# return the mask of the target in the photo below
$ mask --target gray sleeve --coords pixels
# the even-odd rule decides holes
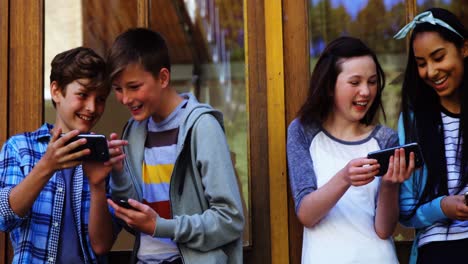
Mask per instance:
[[[384,149],[399,146],[399,140],[398,135],[396,131],[388,127],[382,125],[378,130],[375,136],[376,139],[379,145],[380,149]]]
[[[313,137],[319,130],[318,128],[313,131],[305,131],[304,128],[298,119],[295,119],[290,125],[288,129],[287,140],[287,155],[289,179],[291,190],[294,200],[296,214],[304,196],[316,190],[317,186],[316,175],[313,169],[313,162],[309,150],[310,145]]]

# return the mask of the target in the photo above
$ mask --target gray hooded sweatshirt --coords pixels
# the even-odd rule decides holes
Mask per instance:
[[[176,148],[177,156],[170,182],[170,198],[171,210],[173,219],[157,218],[154,237],[167,237],[173,239],[177,244],[184,263],[205,263],[242,263],[242,233],[244,225],[241,197],[223,128],[222,113],[212,108],[208,105],[199,103],[192,94],[180,94],[188,100],[182,124],[180,125],[178,139]],[[140,122],[130,118],[123,132],[123,139],[128,140],[128,144],[124,149],[126,156],[124,163],[124,171],[120,173],[113,172],[110,183],[112,196],[127,197],[142,201],[142,167],[144,155],[144,146],[147,133],[147,120]],[[133,256],[134,262],[139,245],[139,234],[137,233]]]

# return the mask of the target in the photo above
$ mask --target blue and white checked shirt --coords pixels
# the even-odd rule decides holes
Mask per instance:
[[[45,124],[35,131],[17,135],[10,138],[4,145],[0,153],[0,230],[9,232],[14,251],[13,263],[56,263],[64,208],[65,190],[65,182],[60,173],[55,172],[41,192],[34,203],[28,215],[22,218],[14,213],[9,204],[9,194],[12,188],[21,182],[31,171],[45,153],[50,139],[50,130],[53,125]],[[79,242],[85,263],[97,263],[96,257],[92,250],[88,234],[88,223],[90,204],[90,189],[87,178],[83,176],[82,165],[75,167],[75,175],[73,179],[72,208],[79,238]]]

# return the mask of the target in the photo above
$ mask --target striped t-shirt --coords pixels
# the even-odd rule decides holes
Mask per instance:
[[[187,100],[184,100],[166,119],[158,123],[154,122],[151,117],[148,123],[148,132],[145,144],[144,155],[144,160],[142,165],[143,189],[143,202],[152,208],[163,218],[168,219],[172,219],[169,197],[169,189],[170,181],[176,158],[176,147],[180,124]],[[145,234],[141,234],[141,241],[139,250],[137,255],[139,262],[150,263],[158,263],[164,260],[174,260],[180,256],[176,243],[169,238],[156,238]]]
[[[450,195],[467,192],[468,188],[465,186],[461,192],[457,192],[457,188],[460,176],[460,169],[461,161],[460,159],[461,151],[458,147],[458,140],[460,119],[460,115],[451,113],[445,110],[441,114],[443,123],[444,133],[445,152],[447,163],[447,169],[448,191]],[[446,221],[437,222],[430,226],[425,228],[421,233],[418,245],[421,246],[431,242],[439,241],[456,240],[468,238],[468,221],[464,221],[452,220],[448,225]]]

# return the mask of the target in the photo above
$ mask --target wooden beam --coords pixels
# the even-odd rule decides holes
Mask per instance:
[[[298,0],[296,1],[283,1],[284,33],[283,31],[284,55],[285,91],[286,119],[286,124],[290,124],[296,116],[299,109],[307,97],[309,82],[310,70],[308,24],[308,0]],[[294,200],[288,187],[288,205],[289,247],[290,263],[301,263],[303,231],[303,226],[298,220],[295,211]]]
[[[268,169],[268,132],[265,128],[268,126],[267,119],[267,99],[266,78],[265,27],[264,0],[244,0],[244,7],[245,57],[247,95],[247,99],[249,130],[249,140],[248,144],[249,148],[249,176],[250,182],[249,186],[251,218],[245,220],[250,222],[251,232],[251,236],[250,246],[244,250],[244,263],[248,264],[263,263],[271,263],[270,232],[269,172]]]
[[[148,27],[149,25],[149,5],[148,1],[150,0],[137,0],[137,26],[140,27]]]
[[[43,83],[44,69],[43,64],[44,22],[44,0],[23,0],[21,1],[10,1],[10,27],[9,86],[9,107],[8,111],[9,117],[9,125],[8,130],[10,135],[26,131],[32,131],[38,128],[43,121]]]
[[[8,79],[8,52],[9,30],[8,26],[9,14],[9,0],[0,0],[0,145],[2,145],[6,140],[8,136],[7,130],[8,126]],[[7,247],[9,239],[7,233],[0,232],[0,263],[8,263],[7,257],[8,247]]]
[[[8,136],[7,130],[8,114],[8,60],[9,38],[9,30],[8,26],[9,14],[9,0],[0,0],[0,144],[4,143]]]
[[[404,23],[409,23],[417,14],[418,10],[417,9],[417,5],[416,0],[407,0],[405,7],[406,9],[406,22]]]
[[[276,264],[284,264],[289,263],[289,248],[287,194],[286,155],[285,101],[284,87],[283,38],[282,0],[269,0],[265,2],[265,29],[266,51],[266,60],[268,115],[268,146],[269,168],[270,210],[271,249],[272,257],[271,263]]]

